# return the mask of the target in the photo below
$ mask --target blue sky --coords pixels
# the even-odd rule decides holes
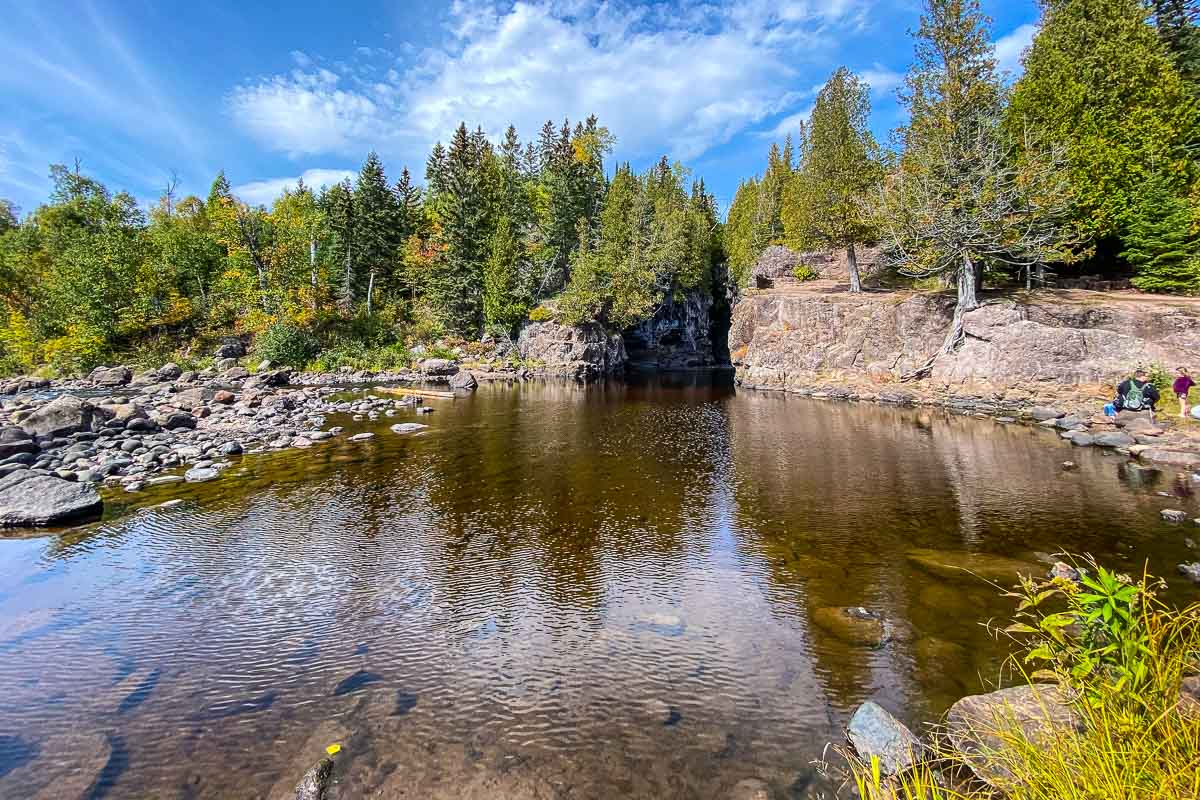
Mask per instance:
[[[48,164],[81,162],[85,171],[149,204],[175,174],[182,192],[204,193],[220,168],[245,200],[264,203],[299,176],[314,185],[333,182],[358,167],[368,150],[378,150],[392,178],[406,165],[420,178],[431,143],[447,139],[460,118],[498,137],[511,121],[530,139],[546,118],[597,116],[617,137],[616,157],[642,167],[664,154],[685,163],[706,180],[725,208],[742,177],[761,171],[769,142],[796,128],[826,77],[842,63],[866,78],[873,88],[874,126],[881,137],[903,120],[894,92],[910,59],[920,0],[747,0],[733,4],[682,2],[647,4],[574,0],[547,3],[297,2],[282,4],[218,1],[198,3],[0,0],[0,49],[7,63],[0,73],[0,192],[28,212],[46,197]],[[1035,0],[986,0],[1002,66],[1019,70],[1019,55],[1034,33]]]

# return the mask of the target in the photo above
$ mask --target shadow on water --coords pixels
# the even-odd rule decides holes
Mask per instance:
[[[1041,571],[1056,551],[1089,552],[1115,566],[1169,575],[1173,598],[1192,590],[1174,576],[1174,564],[1190,558],[1184,536],[1158,519],[1162,491],[1193,512],[1196,502],[1171,474],[1135,469],[1119,457],[1072,449],[1040,431],[921,410],[838,404],[735,390],[728,373],[678,373],[589,386],[549,383],[481,387],[473,396],[438,403],[421,435],[393,435],[387,425],[330,420],[378,434],[366,443],[339,438],[309,449],[243,457],[217,482],[111,495],[104,521],[40,539],[0,540],[0,788],[34,764],[47,775],[81,765],[42,763],[39,744],[73,730],[112,731],[112,757],[96,778],[95,797],[216,797],[284,794],[331,743],[339,742],[337,796],[536,797],[567,790],[579,797],[724,797],[746,777],[765,781],[777,797],[803,797],[828,788],[810,768],[859,702],[872,697],[915,726],[932,721],[961,694],[983,689],[1007,653],[979,623],[1011,613],[994,588],[967,574],[937,568],[942,561],[963,560],[989,575],[1015,562]],[[888,636],[867,643],[837,626],[838,609],[860,606],[877,615]],[[172,510],[153,507],[172,496],[185,502]]]

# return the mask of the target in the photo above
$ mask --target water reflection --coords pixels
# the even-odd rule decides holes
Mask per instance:
[[[0,541],[0,679],[10,691],[0,714],[0,796],[35,794],[43,781],[104,771],[106,797],[271,796],[286,789],[329,742],[342,741],[340,796],[536,797],[569,791],[573,796],[722,797],[744,777],[764,779],[781,798],[821,789],[809,766],[858,702],[873,696],[914,724],[932,720],[948,703],[992,677],[1005,651],[979,623],[1008,612],[993,590],[973,579],[936,576],[909,558],[915,548],[999,554],[1037,564],[1057,549],[1087,550],[1127,568],[1147,557],[1156,571],[1169,573],[1187,550],[1178,531],[1161,525],[1154,478],[1097,452],[1074,451],[1037,431],[932,412],[816,402],[763,393],[734,393],[732,387],[694,377],[674,382],[484,387],[472,398],[439,405],[427,432],[402,438],[379,426],[377,439],[246,458],[222,481],[112,498],[107,520],[52,538]],[[883,619],[888,639],[875,648],[855,645],[813,615],[858,605]],[[54,750],[56,738],[81,729],[101,736],[92,760]],[[188,502],[176,510],[150,508],[176,494]],[[1080,469],[1060,470],[1068,456]]]

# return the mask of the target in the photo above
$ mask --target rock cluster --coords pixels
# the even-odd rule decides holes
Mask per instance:
[[[518,336],[517,348],[521,358],[536,363],[535,374],[566,377],[582,381],[593,380],[622,372],[625,368],[627,358],[622,336],[597,324],[570,326],[550,321],[527,323]]]

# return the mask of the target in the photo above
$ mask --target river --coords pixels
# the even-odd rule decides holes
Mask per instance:
[[[334,797],[491,798],[732,798],[755,779],[780,798],[814,797],[831,789],[813,765],[859,703],[872,697],[915,727],[934,721],[956,698],[992,685],[1009,650],[984,624],[1006,620],[1013,602],[971,575],[936,574],[911,556],[919,549],[1001,555],[1045,566],[1056,551],[1089,552],[1111,565],[1170,576],[1172,597],[1195,594],[1174,575],[1177,562],[1191,560],[1187,528],[1160,522],[1158,511],[1170,505],[1200,517],[1189,476],[1129,469],[1121,456],[1070,448],[1042,430],[931,411],[828,402],[746,391],[704,375],[581,386],[547,383],[483,387],[471,397],[437,403],[427,431],[411,437],[390,433],[386,424],[344,423],[379,434],[365,443],[339,438],[306,450],[245,456],[217,482],[110,495],[104,520],[60,535],[0,539],[0,797],[60,796],[54,788],[79,783],[90,798],[284,797],[329,743],[341,743]],[[887,619],[889,640],[877,648],[848,644],[818,621],[820,608],[864,606]],[[170,510],[152,507],[176,496],[186,502]]]

